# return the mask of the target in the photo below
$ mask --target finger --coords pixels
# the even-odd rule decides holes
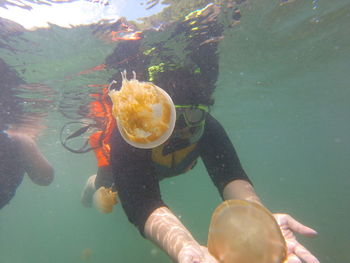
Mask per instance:
[[[289,254],[291,255],[288,255],[287,260],[283,263],[302,263],[300,259],[294,254]]]
[[[315,230],[304,225],[299,222],[292,217],[288,215],[287,219],[287,223],[291,230],[293,230],[293,231],[306,236],[313,236],[317,235],[317,232]]]
[[[320,263],[319,260],[304,247],[302,245],[298,244],[295,249],[294,251],[295,255],[296,255],[300,258],[307,263]]]
[[[197,258],[195,258],[191,256],[187,256],[180,258],[179,263],[201,263],[201,260]]]

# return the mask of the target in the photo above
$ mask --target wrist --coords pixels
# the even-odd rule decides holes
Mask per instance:
[[[200,244],[195,241],[191,241],[187,242],[184,242],[177,255],[177,261],[175,262],[184,262],[188,263],[201,262],[205,259],[205,255],[203,252],[203,250]]]

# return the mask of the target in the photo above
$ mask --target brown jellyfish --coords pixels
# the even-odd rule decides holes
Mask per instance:
[[[221,263],[281,263],[285,261],[287,253],[286,244],[283,236],[278,225],[273,216],[267,209],[258,204],[252,202],[241,200],[229,200],[220,204],[213,213],[209,229],[208,240],[208,248],[210,253]]]
[[[91,259],[92,255],[92,249],[90,248],[86,248],[82,250],[81,253],[81,259],[85,261],[89,261]]]
[[[117,204],[117,192],[113,192],[111,188],[100,187],[95,193],[93,198],[96,209],[103,213],[111,213],[115,204]]]

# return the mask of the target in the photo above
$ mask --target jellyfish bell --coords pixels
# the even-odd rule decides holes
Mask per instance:
[[[81,259],[85,261],[89,261],[91,259],[92,255],[93,252],[91,248],[86,248],[82,250],[81,253]]]
[[[98,211],[102,213],[111,213],[115,204],[117,204],[117,192],[113,192],[111,188],[106,188],[102,186],[95,192],[93,198],[93,202]]]
[[[208,248],[210,253],[221,263],[281,263],[285,261],[287,254],[286,243],[278,225],[273,216],[267,209],[255,203],[242,200],[229,200],[220,204],[215,210],[212,217],[209,229],[208,240]]]
[[[126,71],[122,75],[122,88],[118,91],[114,90],[110,90],[109,95],[113,103],[113,107],[112,112],[117,121],[117,125],[122,137],[126,142],[135,147],[147,149],[157,147],[166,141],[171,135],[174,129],[176,118],[176,113],[175,106],[170,96],[162,89],[150,82],[141,82],[136,79],[135,72],[133,79],[128,80],[126,77]]]

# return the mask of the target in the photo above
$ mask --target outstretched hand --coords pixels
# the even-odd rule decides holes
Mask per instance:
[[[281,230],[286,242],[288,251],[288,255],[287,259],[284,263],[299,263],[303,262],[310,263],[319,263],[319,260],[309,251],[297,241],[294,232],[307,236],[311,237],[317,235],[316,231],[300,223],[293,218],[287,214],[273,214]]]
[[[187,245],[189,246],[184,246],[184,247],[179,254],[178,261],[180,263],[219,263],[209,252],[207,247],[198,245]]]

